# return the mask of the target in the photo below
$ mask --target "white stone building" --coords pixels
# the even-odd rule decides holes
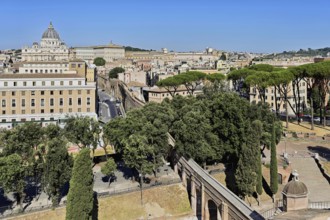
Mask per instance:
[[[82,59],[91,63],[94,59],[98,57],[102,57],[106,62],[112,62],[116,60],[124,59],[125,57],[125,50],[123,46],[117,45],[111,43],[108,45],[95,46],[81,47],[77,47],[73,48],[72,53],[73,53],[72,57],[78,59]]]
[[[63,41],[61,41],[60,37],[56,30],[54,28],[51,22],[48,28],[43,34],[40,43],[34,42],[31,48],[26,46],[22,48],[22,61],[67,61],[69,58],[69,50],[68,48]]]

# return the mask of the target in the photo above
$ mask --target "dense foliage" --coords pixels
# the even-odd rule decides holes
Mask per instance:
[[[93,194],[93,178],[92,165],[90,155],[90,150],[87,148],[85,148],[80,151],[78,155],[75,159],[72,173],[72,177],[70,181],[70,187],[69,192],[67,197],[66,216],[66,220],[81,219],[91,219],[92,215],[94,199]]]
[[[104,66],[106,62],[102,57],[96,57],[93,62],[93,64],[95,64],[97,66]]]
[[[276,124],[276,139],[278,143],[281,135],[281,124],[266,104],[251,104],[246,100],[233,93],[218,89],[209,91],[208,95],[193,97],[174,96],[172,100],[165,99],[162,104],[150,103],[141,108],[133,110],[127,113],[127,118],[118,118],[109,122],[105,128],[105,134],[115,146],[117,151],[121,153],[126,164],[143,174],[154,172],[162,163],[162,158],[167,158],[173,150],[187,158],[192,158],[203,166],[216,162],[231,163],[235,177],[235,185],[229,187],[241,196],[251,195],[261,183],[261,163],[260,158],[261,146],[269,148],[271,140],[272,124]],[[175,149],[169,149],[167,132],[171,134],[175,140]]]
[[[121,67],[117,67],[113,68],[113,69],[109,71],[109,78],[118,78],[118,73],[122,73],[125,72],[125,69]]]

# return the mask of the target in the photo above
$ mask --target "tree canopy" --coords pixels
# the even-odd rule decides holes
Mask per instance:
[[[96,57],[94,60],[93,64],[95,64],[97,66],[104,66],[106,62],[104,59],[105,58],[100,57]]]
[[[122,73],[125,72],[125,69],[121,67],[117,67],[113,68],[113,69],[109,71],[109,78],[118,78],[118,73]]]

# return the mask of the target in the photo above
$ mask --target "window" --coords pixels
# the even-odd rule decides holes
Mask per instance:
[[[21,94],[23,96],[25,96],[25,91],[22,91]]]
[[[71,81],[69,81],[69,85],[72,85],[74,83]]]
[[[22,110],[21,113],[24,114],[25,114],[25,110]]]
[[[12,99],[12,107],[16,107],[16,100],[14,99]]]
[[[2,114],[5,115],[6,113],[5,109],[4,111],[3,109]]]
[[[4,86],[8,86],[8,82],[4,82]]]
[[[63,91],[61,89],[59,92],[59,95],[63,95]]]
[[[62,113],[63,113],[63,109],[59,109],[59,112]]]
[[[34,96],[35,95],[35,91],[31,91],[31,95]]]
[[[90,108],[87,108],[87,112],[90,112]]]
[[[76,64],[71,64],[71,68],[76,68]]]
[[[40,92],[42,96],[43,95],[46,93],[43,91]]]
[[[81,112],[81,108],[78,108],[78,112]]]
[[[69,105],[72,105],[72,98],[69,98]]]
[[[42,86],[45,86],[46,82],[45,84],[45,81],[42,81]],[[47,74],[47,71],[46,72]]]
[[[54,113],[54,109],[50,109],[50,113]]]
[[[2,119],[2,122],[6,122],[6,119]]]
[[[25,107],[25,99],[22,99],[21,102],[22,107]]]
[[[44,113],[44,109],[41,109],[41,113]]]
[[[55,69],[55,73],[59,72],[57,71],[59,70]]]
[[[17,82],[14,82],[14,86],[17,86]]]
[[[25,69],[25,73],[28,73],[28,71],[29,70]]]
[[[78,98],[78,105],[81,105],[81,98]]]
[[[78,68],[82,67],[81,66],[81,64],[78,64]]]
[[[12,96],[15,96],[16,92],[13,91],[12,94]]]
[[[35,121],[35,118],[31,118],[31,121]],[[31,112],[32,114],[32,111]]]
[[[12,114],[16,114],[16,111],[14,110],[12,110]]]
[[[41,118],[41,121],[44,121],[45,119],[46,118]]]
[[[41,99],[41,101],[40,105],[43,106],[45,105],[44,99]]]
[[[87,105],[90,105],[90,97],[87,97]]]
[[[62,106],[63,106],[63,98],[60,98],[59,101],[59,105]]]
[[[6,92],[4,91],[2,91],[2,96],[5,96],[6,94]]]
[[[60,81],[60,85],[63,86],[64,84],[64,82],[62,81]]]
[[[72,95],[72,90],[69,90],[69,95]]]
[[[87,90],[87,94],[90,94],[90,90]]]
[[[6,107],[6,100],[2,100],[2,107]]]
[[[50,106],[54,106],[54,99],[52,97],[50,100]]]
[[[51,81],[51,86],[54,86],[55,84],[55,82],[53,81]]]
[[[27,86],[27,82],[23,82],[23,86]]]
[[[52,71],[54,70],[50,69],[50,73],[54,72]]]
[[[35,105],[35,99],[31,99],[31,106],[34,107]]]
[[[78,90],[78,94],[80,95],[81,94],[81,90]]]
[[[54,93],[54,91],[50,91],[50,95],[53,95]]]
[[[34,80],[32,84],[34,85],[32,86],[36,86],[36,82]]]
[[[72,112],[72,108],[69,108],[69,112],[71,113]]]
[[[83,83],[80,81],[78,81],[78,85],[81,85]]]

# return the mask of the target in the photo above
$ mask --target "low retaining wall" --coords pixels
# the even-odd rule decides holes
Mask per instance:
[[[330,176],[326,171],[323,166],[319,158],[319,155],[317,154],[316,153],[314,158],[317,164],[317,165],[319,168],[322,174],[326,179],[330,185]]]

